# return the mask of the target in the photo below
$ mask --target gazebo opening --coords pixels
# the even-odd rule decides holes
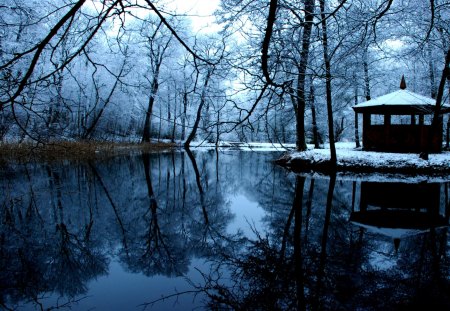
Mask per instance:
[[[450,105],[442,105],[440,108],[437,129],[432,133],[432,120],[436,104],[435,100],[406,90],[406,83],[403,75],[399,90],[359,104],[353,107],[354,111],[363,115],[363,150],[381,151],[390,152],[417,152],[428,151],[436,153],[442,151],[443,134],[442,133],[442,115],[450,112]]]

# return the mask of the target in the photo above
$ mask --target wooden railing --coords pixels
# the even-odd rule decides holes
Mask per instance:
[[[431,144],[428,145],[430,138],[431,125],[370,125],[363,128],[363,148],[366,150],[370,150],[396,152],[419,152],[427,150],[431,152],[440,152],[442,148],[442,124],[436,134],[432,135]]]

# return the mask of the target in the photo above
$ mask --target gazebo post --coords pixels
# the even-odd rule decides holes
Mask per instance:
[[[446,144],[445,146],[447,150],[449,148],[450,138],[450,117],[447,118],[446,133]]]
[[[354,114],[355,132],[355,138],[356,148],[358,148],[362,145],[360,145],[359,130],[358,114],[355,110]]]
[[[369,130],[370,132],[371,120],[371,114],[369,113],[363,113],[363,134],[362,132],[363,139],[362,141],[363,145],[363,149],[367,149],[368,136]]]
[[[383,124],[384,130],[384,148],[389,148],[387,147],[391,145],[390,126],[391,128],[391,114],[384,114],[384,126]]]
[[[427,138],[424,132],[425,131],[424,126],[424,116],[425,115],[421,114],[419,116],[419,150],[423,150],[425,147],[427,143]]]

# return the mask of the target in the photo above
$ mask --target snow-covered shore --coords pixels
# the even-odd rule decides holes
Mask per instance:
[[[422,160],[417,153],[391,153],[364,151],[360,148],[355,148],[355,142],[342,142],[336,143],[337,163],[337,167],[338,171],[360,172],[371,172],[398,173],[414,175],[423,174],[437,174],[450,175],[450,151],[444,151],[438,154],[429,154],[429,160]],[[284,154],[282,158],[278,160],[278,163],[295,171],[314,170],[326,170],[328,162],[330,158],[330,151],[328,146],[322,149],[315,149],[311,146],[308,146],[308,150],[302,152],[294,151],[290,151]]]
[[[369,177],[377,180],[382,177],[386,177],[403,180],[410,179],[414,182],[430,180],[430,176],[441,181],[450,181],[450,151],[444,151],[438,154],[429,154],[429,160],[422,160],[417,153],[393,153],[366,151],[356,147],[354,142],[338,142],[336,145],[338,175],[342,177],[347,174],[354,179],[356,175],[364,176],[364,180]],[[218,146],[221,151],[230,150],[252,151],[263,152],[285,152],[280,158],[276,159],[276,163],[293,171],[298,173],[302,172],[322,174],[324,173],[329,174],[329,169],[330,150],[328,144],[316,150],[313,145],[308,145],[308,150],[300,152],[295,151],[295,144],[259,143],[227,142],[219,142]],[[215,144],[201,142],[197,142],[192,144],[193,149],[206,149],[216,148]]]

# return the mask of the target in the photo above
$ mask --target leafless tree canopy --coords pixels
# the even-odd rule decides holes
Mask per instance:
[[[298,149],[305,149],[307,143],[348,138],[352,138],[354,118],[347,108],[358,102],[391,90],[404,73],[411,89],[424,95],[437,97],[438,89],[443,90],[439,103],[448,101],[448,87],[438,87],[449,46],[449,2],[442,0],[432,0],[428,2],[344,0],[338,2],[274,0],[264,2],[248,0],[222,0],[213,17],[220,26],[193,31],[191,14],[171,9],[170,0],[142,0],[90,1],[49,0],[43,1],[5,0],[0,6],[0,101],[1,117],[0,138],[6,141],[70,139],[104,139],[136,141],[148,141],[165,138],[184,141],[191,134],[188,145],[192,140],[217,142],[224,140],[264,141],[296,144]],[[339,135],[334,136],[334,119],[339,120]]]

